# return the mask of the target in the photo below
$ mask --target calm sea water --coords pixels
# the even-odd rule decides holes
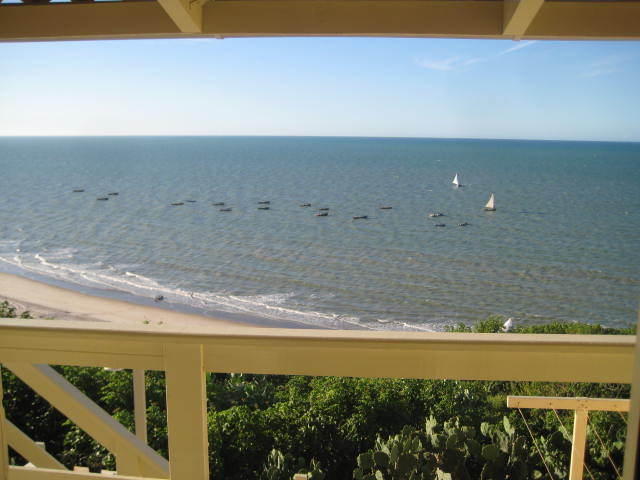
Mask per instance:
[[[212,137],[201,138],[133,137],[125,138],[0,138],[0,183],[3,200],[0,209],[0,269],[59,282],[94,293],[146,301],[163,294],[166,306],[195,309],[213,314],[223,312],[264,319],[273,324],[288,322],[331,328],[436,329],[457,322],[472,323],[491,314],[511,315],[518,322],[583,321],[623,327],[636,322],[640,293],[640,144],[475,140]],[[496,194],[497,212],[482,211],[491,191]],[[465,188],[451,188],[454,173],[459,172]],[[270,211],[258,210],[257,201],[270,201]],[[327,217],[314,216],[319,207],[331,208]],[[223,202],[234,211],[222,212],[212,202]],[[103,202],[95,199],[110,192],[120,192]],[[446,217],[429,219],[431,211],[442,211]],[[352,220],[353,215],[368,215],[368,220]],[[169,203],[196,200],[175,208]]]

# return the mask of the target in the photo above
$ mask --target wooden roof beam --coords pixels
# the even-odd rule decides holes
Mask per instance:
[[[202,33],[202,6],[207,0],[158,0],[158,2],[180,30],[182,33]]]
[[[503,36],[512,37],[516,40],[520,40],[542,7],[544,0],[504,0],[503,11]]]
[[[325,0],[303,1],[281,0],[244,0],[240,1],[212,1],[202,7],[201,31],[193,32],[182,31],[159,2],[153,1],[59,3],[39,5],[0,4],[0,41],[41,41],[86,39],[224,37],[297,36],[376,36],[478,38],[517,38],[520,33],[523,39],[587,40],[612,39],[640,39],[640,1],[544,1],[536,15],[532,15],[530,0],[513,1],[515,7],[505,26],[505,10],[501,1],[451,0]],[[526,10],[530,16],[529,25],[522,19]]]

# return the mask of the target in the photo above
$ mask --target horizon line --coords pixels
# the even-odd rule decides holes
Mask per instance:
[[[248,137],[255,138],[331,138],[374,139],[395,139],[418,140],[480,140],[519,141],[566,142],[620,143],[640,143],[640,139],[634,140],[574,139],[524,138],[492,137],[450,137],[444,136],[440,137],[422,136],[381,136],[359,135],[279,135],[257,134],[53,134],[49,135],[25,134],[6,134],[0,133],[0,138],[116,138],[149,137],[157,138],[164,137],[184,138],[201,137],[233,137],[244,138]]]

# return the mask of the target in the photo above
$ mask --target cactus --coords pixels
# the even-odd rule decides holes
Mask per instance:
[[[507,417],[503,417],[502,430],[495,426],[484,423],[480,426],[483,435],[493,442],[484,446],[482,450],[482,456],[485,462],[480,476],[481,480],[525,480],[528,476],[528,467],[529,451],[525,436],[517,436],[515,431]]]
[[[260,475],[260,480],[291,480],[294,474],[304,468],[305,464],[304,459],[295,459],[291,454],[284,454],[280,451],[274,448],[268,455]]]
[[[379,436],[373,449],[358,456],[357,461],[358,466],[354,471],[353,478],[357,480],[468,480],[479,477],[483,480],[525,480],[528,476],[527,462],[529,454],[526,438],[518,435],[506,417],[500,427],[484,423],[481,427],[481,434],[492,443],[481,445],[475,429],[460,425],[459,419],[453,418],[441,425],[431,416],[426,422],[424,431],[420,432],[410,427],[404,427],[401,433],[384,440]]]

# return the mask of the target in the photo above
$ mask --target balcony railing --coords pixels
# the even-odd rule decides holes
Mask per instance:
[[[201,327],[178,330],[151,324],[140,327],[114,327],[107,324],[37,320],[3,319],[0,323],[0,364],[7,367],[116,456],[118,478],[137,477],[188,480],[208,479],[208,458],[205,372],[433,379],[631,383],[634,372],[635,336],[549,335],[381,332],[273,329],[226,326],[213,332]],[[166,384],[169,463],[84,396],[48,366],[55,365],[96,366],[142,370],[161,370],[165,372]],[[8,467],[7,442],[19,435],[3,417],[0,409],[0,480],[75,479],[104,478],[100,475],[56,469],[55,464],[39,455],[40,468]],[[628,461],[635,465],[635,442],[631,441],[631,457]],[[35,453],[29,439],[21,438],[24,447]],[[629,423],[636,421],[633,404]]]

